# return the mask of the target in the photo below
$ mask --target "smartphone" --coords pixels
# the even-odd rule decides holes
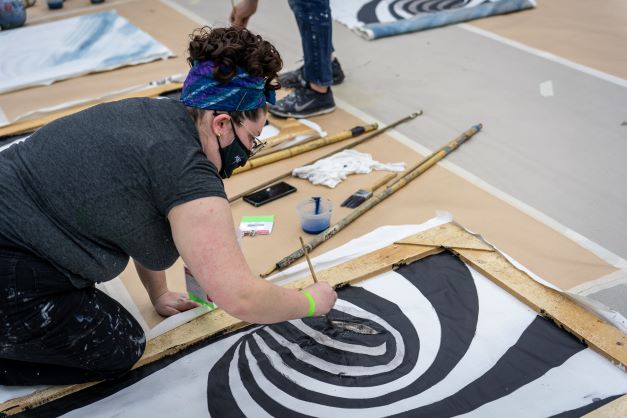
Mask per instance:
[[[256,207],[260,206],[296,191],[297,189],[285,182],[279,182],[260,190],[248,195],[243,196],[243,200],[251,204]]]

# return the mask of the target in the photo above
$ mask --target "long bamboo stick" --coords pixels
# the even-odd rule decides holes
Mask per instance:
[[[379,135],[384,132],[410,120],[414,119],[423,113],[421,110],[408,115],[367,135],[360,139],[344,146],[336,150],[334,150],[322,156],[320,156],[301,165],[309,165],[314,163],[320,159],[328,157],[334,154],[361,144]],[[248,194],[265,187],[292,174],[292,169],[243,192],[229,198],[229,204]]]
[[[265,143],[265,147],[272,148],[281,144],[285,142],[293,139],[300,135],[316,135],[317,131],[309,127],[304,126],[300,129],[296,130],[297,129],[291,130],[288,132],[282,133],[270,138],[266,139]]]
[[[375,123],[362,126],[357,126],[349,130],[343,131],[327,137],[308,142],[304,144],[287,149],[277,151],[261,157],[249,160],[245,165],[234,170],[233,175],[253,169],[300,154],[317,149],[321,147],[345,140],[376,129],[379,126]]]
[[[427,157],[413,167],[403,176],[397,180],[386,186],[385,190],[372,197],[368,200],[360,207],[352,212],[337,223],[327,229],[305,244],[305,247],[309,253],[315,248],[332,237],[349,224],[388,197],[403,187],[411,181],[426,171],[461,145],[482,129],[483,124],[477,124],[470,128],[438,150]],[[281,270],[292,264],[304,255],[304,250],[300,248],[276,263],[273,267],[265,273],[260,274],[261,277],[267,277],[277,270]]]

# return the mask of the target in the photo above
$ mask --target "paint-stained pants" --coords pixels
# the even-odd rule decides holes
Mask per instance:
[[[140,325],[119,303],[94,287],[79,289],[73,287],[67,278],[47,262],[33,255],[11,249],[0,248],[0,385],[62,384],[80,383],[117,377],[130,369],[143,353],[145,346],[145,335]]]
[[[304,57],[304,72],[303,76],[306,81],[325,86],[332,86],[332,74],[331,55],[333,51],[332,40],[332,21],[329,0],[289,0],[289,5],[296,19],[301,37],[302,46]]]

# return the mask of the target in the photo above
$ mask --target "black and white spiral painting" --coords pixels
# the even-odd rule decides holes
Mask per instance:
[[[502,14],[535,7],[535,0],[331,0],[331,6],[334,19],[347,26],[367,39],[372,39],[428,29],[471,20],[492,15]]]
[[[441,253],[338,291],[338,303],[329,315],[246,329],[227,337],[208,342],[171,358],[135,371],[124,381],[93,390],[91,399],[84,394],[57,401],[57,412],[89,404],[69,412],[67,416],[186,416],[253,417],[276,416],[374,417],[395,415],[435,417],[464,416],[579,416],[604,404],[627,392],[627,375],[572,336],[540,316],[450,253]]]

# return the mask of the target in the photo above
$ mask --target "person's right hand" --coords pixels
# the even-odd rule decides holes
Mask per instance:
[[[256,12],[257,8],[258,0],[242,0],[233,7],[230,17],[230,21],[233,26],[243,28],[247,27],[248,22],[251,16]]]
[[[337,299],[337,294],[328,282],[319,282],[305,288],[311,295],[315,302],[315,308],[314,316],[319,316],[328,313],[334,305]]]

